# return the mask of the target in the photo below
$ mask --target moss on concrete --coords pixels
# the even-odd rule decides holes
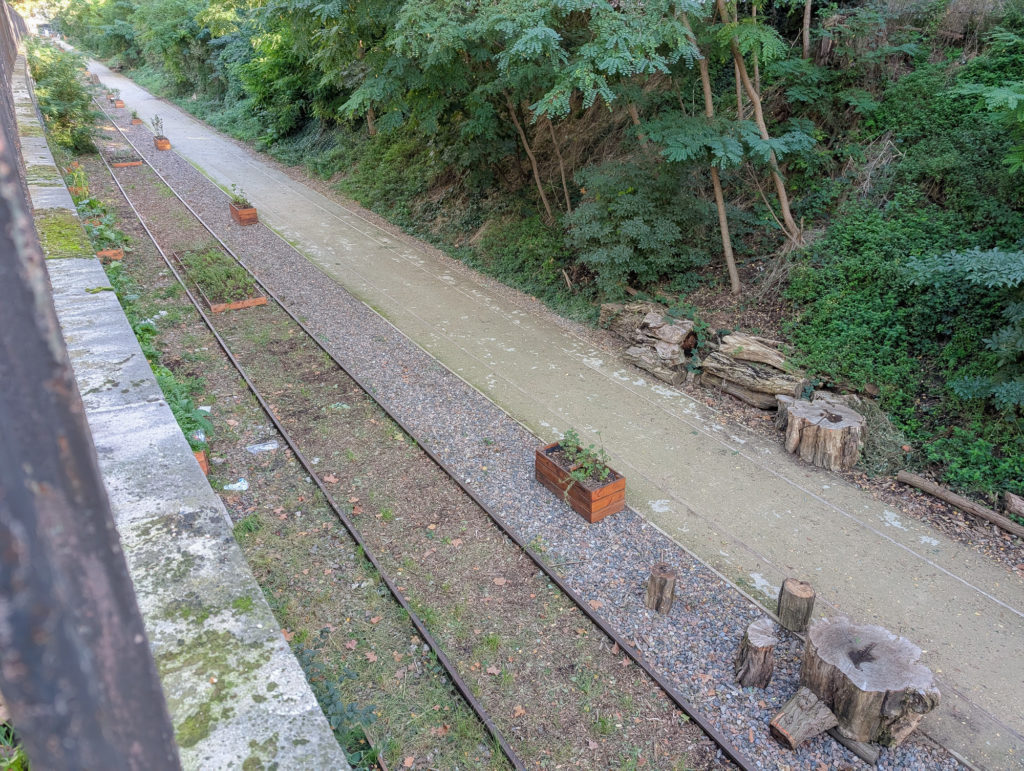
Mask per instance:
[[[34,212],[35,222],[45,259],[80,258],[94,257],[91,246],[77,215],[66,209],[55,208],[53,209],[41,209]]]
[[[62,179],[55,166],[47,164],[32,164],[26,167],[26,180],[29,185],[50,186],[62,185]]]

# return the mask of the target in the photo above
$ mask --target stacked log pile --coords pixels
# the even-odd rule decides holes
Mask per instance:
[[[648,303],[631,303],[627,304],[606,304],[602,306],[600,323],[629,344],[623,356],[626,360],[671,385],[679,385],[686,377],[687,353],[696,347],[697,339],[693,322],[689,320],[669,320],[658,310],[658,306]]]

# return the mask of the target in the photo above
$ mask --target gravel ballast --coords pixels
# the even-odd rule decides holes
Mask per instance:
[[[240,227],[230,220],[227,195],[176,153],[155,151],[147,128],[116,121],[146,158],[263,282],[306,323],[344,367],[372,389],[372,396],[409,428],[415,439],[442,459],[457,478],[508,523],[524,542],[542,546],[549,564],[559,565],[568,584],[661,672],[758,768],[841,768],[862,762],[827,736],[819,736],[793,752],[784,749],[768,736],[767,723],[796,690],[802,649],[800,638],[784,633],[776,651],[775,675],[767,690],[742,689],[733,682],[733,659],[746,626],[763,612],[745,596],[631,509],[589,526],[533,478],[533,450],[541,442],[477,390],[453,374],[263,225]],[[959,767],[955,759],[923,737],[914,736],[898,749],[883,751],[878,767],[896,769],[942,769]],[[648,611],[643,604],[643,589],[651,564],[666,561],[678,571],[675,607],[666,618]]]

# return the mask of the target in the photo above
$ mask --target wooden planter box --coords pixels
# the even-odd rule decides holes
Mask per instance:
[[[225,303],[216,303],[212,302],[199,285],[193,280],[189,278],[189,282],[195,288],[212,313],[219,313],[231,310],[243,309],[267,304],[267,297],[261,293],[256,296],[236,301]],[[177,252],[173,252],[172,254],[179,269],[184,276],[188,279],[188,274],[183,261]]]
[[[143,121],[142,120],[141,118],[132,118],[131,121],[131,125],[141,125]]]
[[[123,248],[112,248],[110,249],[101,250],[96,253],[96,256],[102,260],[111,260],[115,261],[122,260],[124,256],[124,252]]]
[[[114,168],[137,167],[143,164],[142,160],[136,160],[132,161],[112,162],[111,165]]]
[[[158,136],[153,138],[155,148],[158,150],[171,150],[171,144],[167,138],[162,136]]]
[[[595,523],[607,516],[618,512],[624,508],[626,479],[612,469],[608,481],[591,490],[570,478],[571,469],[567,469],[559,465],[550,454],[560,445],[556,442],[536,450],[535,459],[535,469],[536,479],[555,494],[567,501],[574,510],[590,523]]]
[[[244,226],[258,223],[257,209],[251,206],[247,207],[238,206],[233,202],[229,204],[232,219],[237,223]]]
[[[123,108],[126,106],[125,105],[124,101],[120,99],[116,99],[115,101],[114,99],[114,104],[115,108]]]

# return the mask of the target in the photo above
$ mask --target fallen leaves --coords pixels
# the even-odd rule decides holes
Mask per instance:
[[[501,674],[501,670],[498,666],[491,665],[485,670],[487,674],[496,676]]]
[[[358,640],[352,639],[346,642],[344,647],[349,650],[354,650],[358,644]]]
[[[331,484],[335,484],[339,482],[338,477],[333,474],[327,474],[322,477],[322,480],[326,483]]]
[[[501,577],[493,579],[493,583],[498,586],[504,586],[507,582],[508,581],[504,578],[499,578]]]
[[[290,642],[293,638],[295,633],[287,629],[282,629],[281,631],[283,636],[286,641]]]
[[[517,704],[513,709],[512,716],[513,718],[517,718],[526,715],[526,711],[521,705]]]
[[[378,656],[372,651],[368,651],[365,655],[367,662],[374,663],[378,660]]]
[[[408,768],[412,768],[415,762],[415,756],[409,756],[404,759],[403,763],[403,767]]]

